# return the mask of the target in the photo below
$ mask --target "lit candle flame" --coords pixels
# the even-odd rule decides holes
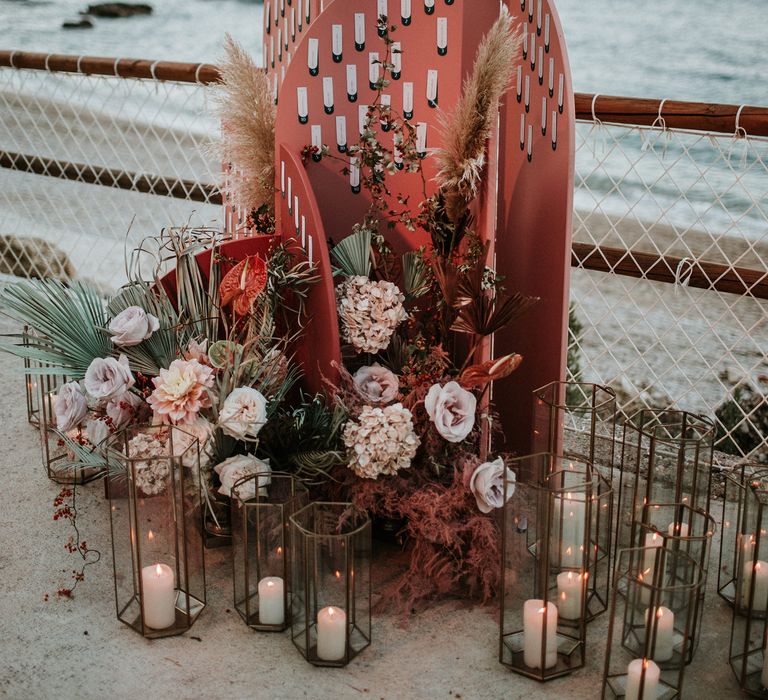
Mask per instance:
[[[275,585],[273,581],[267,581],[267,588],[271,588]]]
[[[151,543],[155,538],[155,536],[152,530],[150,529],[148,533],[148,539]]]
[[[279,556],[282,555],[283,550],[281,546],[278,546],[277,551],[277,553]]]
[[[339,579],[341,577],[341,573],[338,569],[335,573],[336,578]]]
[[[160,563],[157,563],[156,566],[155,572],[158,577],[162,575],[162,569]]]
[[[546,609],[547,608],[543,607],[538,610],[538,611],[541,615],[542,614],[546,613]]]
[[[335,610],[333,607],[329,607],[328,609],[328,613],[329,617],[333,617],[334,616],[336,611]]]

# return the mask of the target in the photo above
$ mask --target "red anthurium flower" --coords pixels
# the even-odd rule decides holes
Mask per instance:
[[[220,287],[220,294],[222,307],[233,303],[233,309],[236,315],[243,316],[249,313],[259,293],[265,288],[267,280],[266,262],[258,256],[248,256],[227,273],[222,280]]]

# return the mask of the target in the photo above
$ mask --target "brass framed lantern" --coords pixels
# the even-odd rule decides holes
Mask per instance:
[[[693,616],[691,621],[689,642],[686,646],[685,664],[691,662],[698,646],[701,634],[704,602],[712,539],[716,529],[716,521],[709,514],[682,503],[676,504],[647,504],[642,507],[638,520],[634,522],[632,541],[636,548],[646,547],[645,557],[648,563],[646,576],[650,573],[653,560],[653,548],[664,547],[673,552],[683,552],[694,560],[700,567],[704,581],[694,602]],[[677,582],[675,569],[671,568],[667,573],[667,585],[673,585]],[[687,571],[683,571],[683,583],[688,582]]]
[[[727,590],[731,595],[733,608],[729,658],[731,667],[742,690],[753,696],[768,698],[768,651],[766,647],[768,626],[768,471],[750,471],[749,477],[737,480],[740,486],[739,517],[737,535],[731,543],[733,548],[728,558],[735,570]]]
[[[557,381],[533,391],[534,406],[533,417],[533,453],[547,452],[583,458],[600,470],[610,481],[615,467],[615,455],[617,412],[615,391],[609,387],[591,383]]]
[[[651,503],[680,503],[705,512],[710,513],[711,483],[711,471],[715,430],[713,422],[706,417],[684,411],[670,410],[642,409],[624,423],[621,451],[621,471],[617,494],[617,519],[614,552],[632,545],[632,527],[644,504]]]
[[[205,573],[201,517],[200,447],[196,437],[175,426],[142,426],[127,428],[113,436],[108,446],[110,513],[112,537],[116,607],[118,619],[148,639],[182,634],[189,629],[205,606]]]
[[[688,648],[692,642],[692,628],[696,614],[696,601],[705,579],[697,562],[684,552],[661,546],[625,549],[620,553],[612,592],[602,690],[602,699],[649,700],[657,698],[681,698]]]
[[[602,598],[592,584],[600,559],[593,523],[603,518],[606,536],[602,541],[603,549],[609,545],[610,490],[604,478],[594,472],[589,464],[545,453],[512,460],[511,469],[517,473],[516,481],[506,480],[502,536],[502,580],[500,616],[499,661],[517,673],[543,682],[565,675],[583,666],[587,620],[595,614],[592,606],[602,607]]]
[[[732,471],[725,474],[721,516],[722,529],[721,534],[717,586],[719,595],[731,605],[735,604],[737,597],[737,590],[744,567],[753,550],[757,533],[749,521],[752,516],[746,509],[749,503],[747,491],[760,485],[768,479],[768,465],[746,462],[739,465]],[[760,534],[764,539],[768,530],[768,522],[761,526]]]
[[[291,475],[272,472],[246,476],[235,483],[232,489],[232,546],[234,606],[248,627],[264,631],[282,631],[290,625],[291,599],[290,536],[289,518],[308,503],[308,492],[301,482]]]
[[[25,394],[28,424],[39,427],[40,421],[40,393],[38,389],[38,384],[40,380],[40,375],[31,371],[34,368],[38,367],[40,364],[26,357],[23,359],[24,367]],[[22,347],[29,347],[30,330],[28,326],[24,326],[22,334]]]
[[[371,559],[372,553],[371,524],[368,514],[349,503],[312,502],[291,516],[292,606],[291,634],[294,644],[307,661],[318,666],[345,666],[371,643]]]

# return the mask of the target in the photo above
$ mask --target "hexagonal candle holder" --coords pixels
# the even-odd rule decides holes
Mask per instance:
[[[620,553],[612,592],[602,691],[602,699],[646,700],[652,698],[681,698],[684,674],[696,611],[696,600],[706,579],[697,562],[683,551],[674,551],[662,546],[625,549]]]
[[[499,653],[499,661],[515,672],[540,681],[546,681],[568,674],[584,665],[587,620],[595,614],[589,608],[597,594],[592,581],[599,562],[605,562],[596,546],[594,523],[602,521],[604,552],[610,542],[610,490],[605,479],[595,472],[589,463],[577,463],[572,459],[545,453],[512,460],[510,467],[516,474],[516,481],[506,480],[502,536],[502,578]]]
[[[348,503],[313,502],[291,516],[292,610],[291,636],[294,644],[307,661],[318,666],[345,666],[371,643],[371,523],[367,513]]]
[[[289,517],[309,503],[307,488],[292,475],[272,472],[250,475],[236,482],[232,489],[232,508],[231,512],[234,606],[246,624],[253,629],[280,632],[290,626],[292,609]]]
[[[196,437],[175,426],[133,426],[115,434],[108,444],[110,512],[112,539],[116,606],[118,619],[145,637],[151,639],[182,634],[190,628],[206,605],[200,472],[200,447]]]

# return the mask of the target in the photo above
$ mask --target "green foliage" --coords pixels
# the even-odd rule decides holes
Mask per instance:
[[[576,313],[575,304],[571,303],[569,309],[568,328],[567,372],[566,376],[567,380],[573,382],[578,382],[582,381],[582,372],[578,346],[574,341],[580,338],[583,330],[583,326]],[[569,386],[567,390],[567,395],[566,399],[569,404],[578,404],[581,400],[581,394],[579,388],[574,386]]]
[[[292,472],[309,484],[318,484],[328,480],[332,469],[337,466],[346,464],[346,454],[341,435],[346,421],[346,410],[339,404],[328,405],[320,394],[310,398],[302,394],[298,403],[292,409],[281,408],[262,430],[260,435],[262,452],[268,457],[274,469]]]
[[[768,463],[768,447],[764,444],[768,438],[768,405],[766,405],[766,396],[750,384],[739,384],[732,389],[730,396],[715,410],[717,426],[716,448],[724,452],[741,457],[749,455],[753,459],[762,463]]]
[[[11,285],[0,291],[0,302],[10,316],[33,329],[38,335],[30,337],[26,347],[5,343],[0,343],[0,350],[52,366],[46,372],[61,372],[76,378],[82,377],[94,358],[111,355],[114,349],[105,328],[107,321],[107,311],[104,301],[95,288],[81,282],[75,282],[68,286],[54,279],[28,280]]]
[[[431,278],[428,265],[425,263],[423,250],[407,252],[402,257],[402,261],[404,284],[404,293],[409,297],[413,299],[420,297],[429,292],[431,288]]]
[[[331,250],[331,254],[339,270],[346,276],[360,276],[369,277],[371,268],[371,250],[372,234],[370,230],[364,227],[359,227],[356,232],[339,241]]]

